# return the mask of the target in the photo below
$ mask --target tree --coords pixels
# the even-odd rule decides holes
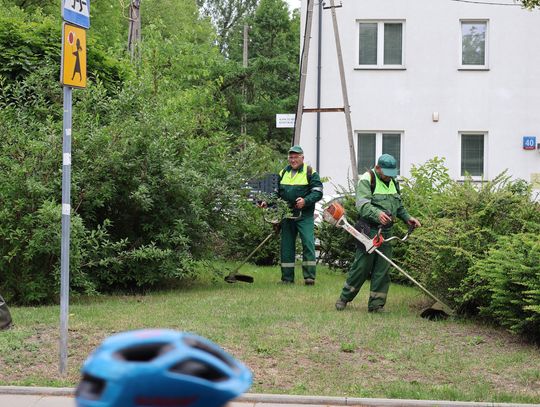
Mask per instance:
[[[210,17],[216,28],[218,39],[218,44],[221,52],[227,53],[229,37],[232,31],[245,17],[253,12],[257,4],[257,0],[197,0],[197,3],[203,15]]]
[[[232,252],[224,249],[232,232],[231,219],[246,220],[242,208],[245,180],[253,177],[257,168],[271,161],[268,148],[260,148],[246,138],[239,143],[225,131],[228,113],[221,90],[223,65],[227,62],[216,46],[214,31],[209,21],[200,17],[195,0],[145,0],[144,46],[140,65],[133,67],[128,61],[110,57],[111,50],[125,56],[127,25],[120,8],[105,2],[97,2],[94,11],[99,11],[89,37],[88,57],[89,87],[73,93],[73,133],[74,169],[72,176],[71,291],[88,294],[120,290],[132,292],[167,286],[193,277],[196,271],[194,261],[209,255],[219,246],[219,253]],[[62,91],[59,85],[60,21],[58,10],[48,16],[45,11],[22,9],[9,0],[0,0],[0,121],[3,131],[0,147],[0,261],[0,290],[10,302],[32,304],[51,302],[58,298],[61,224],[59,160],[62,126]],[[106,25],[107,16],[114,20],[114,24]]]
[[[231,34],[229,58],[237,64],[235,70],[225,79],[224,88],[231,113],[229,123],[230,129],[239,130],[242,114],[246,116],[248,134],[252,135],[258,142],[270,145],[277,150],[283,150],[289,143],[291,136],[290,129],[275,129],[275,113],[294,113],[297,99],[299,70],[299,37],[300,17],[297,10],[290,16],[287,3],[283,0],[261,0],[253,16],[247,20],[250,27],[249,62],[247,70],[241,67],[243,38],[240,28]],[[245,101],[241,95],[241,85],[246,85],[247,92]]]

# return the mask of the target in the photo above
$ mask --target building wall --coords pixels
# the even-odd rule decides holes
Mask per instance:
[[[460,179],[461,145],[460,132],[467,131],[487,132],[484,179],[491,179],[506,169],[514,177],[529,181],[540,173],[540,150],[527,151],[522,148],[523,136],[534,135],[540,144],[540,11],[529,11],[516,7],[473,4],[444,0],[341,0],[342,7],[336,9],[340,33],[352,119],[353,131],[403,131],[401,143],[401,174],[408,177],[411,164],[419,165],[435,156],[444,157],[453,179]],[[358,53],[358,19],[392,20],[404,20],[405,70],[367,70],[355,69]],[[345,186],[352,175],[344,113],[321,113],[321,132],[319,173],[331,180],[325,186],[325,193],[332,193],[337,185]],[[459,70],[461,50],[461,19],[488,19],[488,70],[477,71]],[[322,107],[339,107],[343,105],[330,9],[323,10],[322,39]],[[314,8],[314,16],[305,101],[305,108],[316,107],[317,73],[318,10],[317,3]],[[306,160],[316,167],[316,113],[304,113],[300,141],[306,153]],[[304,24],[307,1],[302,1],[302,18]],[[438,123],[431,120],[434,112],[440,114]],[[511,4],[513,0],[496,0]],[[356,149],[357,137],[355,133],[354,140]]]

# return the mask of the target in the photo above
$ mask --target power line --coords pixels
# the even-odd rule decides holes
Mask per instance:
[[[466,0],[448,0],[450,1],[466,3],[475,4],[487,5],[500,6],[508,6],[521,7],[524,5],[520,4],[498,3],[482,1]]]

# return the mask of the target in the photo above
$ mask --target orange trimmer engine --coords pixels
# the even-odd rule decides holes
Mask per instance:
[[[333,225],[337,226],[339,222],[343,217],[345,213],[345,211],[342,205],[336,202],[334,202],[324,209],[323,214],[323,219]]]
[[[373,239],[370,238],[349,224],[345,216],[345,209],[339,202],[333,202],[323,210],[323,219],[333,225],[344,229],[364,245],[367,252],[371,253],[383,243],[384,239],[381,234],[376,235]]]

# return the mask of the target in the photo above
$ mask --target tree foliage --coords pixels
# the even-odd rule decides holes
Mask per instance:
[[[243,120],[246,122],[247,133],[253,136],[258,142],[268,144],[277,150],[286,151],[292,136],[290,129],[275,129],[275,114],[280,113],[292,113],[296,109],[299,71],[299,34],[300,18],[297,11],[290,16],[287,4],[284,0],[261,0],[253,16],[247,20],[250,27],[249,57],[248,68],[242,68],[242,54],[243,36],[240,30],[234,31],[230,41],[230,60],[235,62],[226,75],[222,89],[227,98],[228,108],[231,113],[228,126],[235,131],[239,131]],[[246,96],[241,94],[244,87]]]
[[[229,219],[232,212],[241,219],[244,181],[255,175],[265,161],[272,161],[272,153],[266,148],[259,147],[248,138],[240,139],[226,132],[227,110],[221,91],[223,68],[227,63],[215,45],[211,24],[199,18],[195,1],[179,3],[171,0],[155,6],[145,29],[145,40],[140,66],[131,66],[125,59],[115,60],[107,55],[116,49],[121,59],[125,53],[111,43],[102,44],[98,24],[93,42],[89,45],[89,84],[87,90],[74,90],[73,115],[71,286],[73,293],[140,291],[181,283],[195,274],[194,262],[210,255],[215,247],[226,242],[225,234],[230,232]],[[31,304],[51,302],[58,298],[60,249],[62,108],[61,88],[58,83],[60,23],[55,17],[43,15],[35,17],[16,6],[0,10],[0,42],[2,63],[0,81],[0,119],[5,139],[0,145],[0,166],[3,176],[0,186],[0,290],[12,302]],[[115,8],[111,17],[122,18]],[[170,16],[171,7],[177,11],[174,18]]]
[[[536,7],[540,7],[540,0],[521,0],[521,2],[523,5],[525,7],[529,9],[535,8]]]
[[[235,29],[238,29],[247,16],[251,15],[257,4],[257,0],[197,0],[197,3],[203,15],[210,17],[216,28],[219,47],[221,51],[227,54],[229,50],[229,42],[231,34]]]

